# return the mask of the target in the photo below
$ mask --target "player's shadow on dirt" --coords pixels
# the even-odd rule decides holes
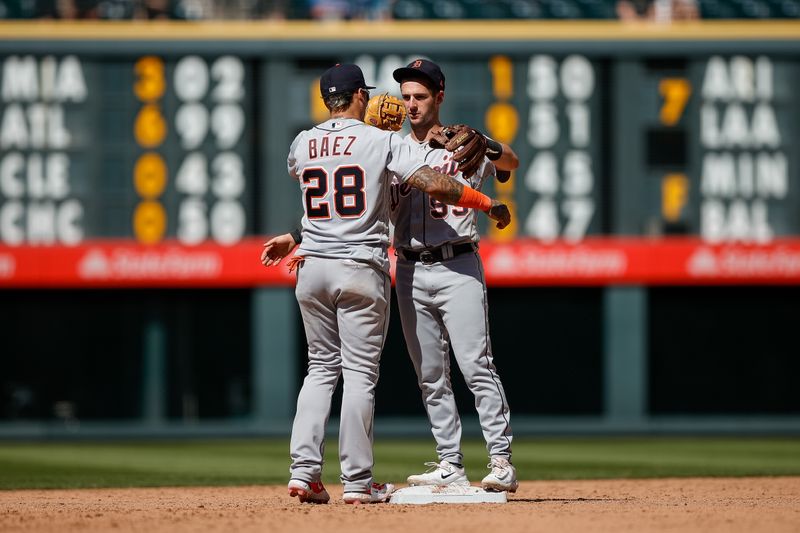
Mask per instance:
[[[546,503],[555,502],[570,503],[593,502],[603,502],[624,501],[624,499],[614,498],[515,498],[507,500],[507,503]]]

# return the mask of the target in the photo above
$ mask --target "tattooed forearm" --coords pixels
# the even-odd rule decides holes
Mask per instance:
[[[461,197],[463,192],[463,185],[449,176],[440,173],[435,171],[426,165],[422,167],[412,174],[407,180],[407,184],[428,193],[432,197],[446,204],[455,205]]]

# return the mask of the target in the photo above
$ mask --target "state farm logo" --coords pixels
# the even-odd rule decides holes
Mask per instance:
[[[510,247],[499,249],[490,254],[486,262],[489,271],[494,275],[510,277],[526,276],[539,277],[582,277],[586,278],[605,277],[619,277],[625,275],[628,263],[626,254],[622,251],[611,249],[595,249],[576,247],[557,248],[537,247],[516,249]]]
[[[493,254],[488,262],[489,267],[492,272],[499,275],[507,275],[512,274],[517,270],[516,266],[517,260],[515,254],[509,249],[501,249]]]
[[[219,277],[222,270],[222,259],[218,253],[206,251],[188,251],[178,248],[163,251],[120,248],[108,252],[95,248],[89,250],[78,263],[78,274],[82,279],[93,280],[154,279],[172,280],[177,279],[206,279]]]
[[[700,248],[688,259],[687,269],[690,275],[698,277],[707,276],[713,276],[719,274],[719,267],[717,259],[713,251],[707,248]]]
[[[79,276],[84,279],[100,279],[109,278],[111,271],[108,259],[102,250],[95,249],[90,251],[79,261],[78,270]]]
[[[16,263],[15,259],[13,255],[5,254],[0,254],[0,279],[4,279],[11,278],[14,276],[16,268]]]
[[[691,276],[698,277],[759,278],[795,278],[800,276],[800,250],[780,247],[774,248],[724,248],[716,251],[709,248],[700,248],[691,255],[687,262],[686,269]]]

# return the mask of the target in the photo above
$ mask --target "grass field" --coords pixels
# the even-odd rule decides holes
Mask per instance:
[[[284,484],[288,476],[288,443],[284,440],[171,441],[0,443],[0,489],[165,486]],[[800,439],[722,438],[608,438],[604,439],[517,439],[514,443],[514,462],[521,480],[699,476],[800,475]],[[376,442],[376,479],[403,482],[408,475],[424,469],[423,462],[435,459],[435,450],[431,440],[384,440]],[[486,452],[482,441],[466,441],[464,445],[467,471],[474,482],[486,473]],[[327,448],[324,481],[335,484],[339,473],[336,447],[333,441]]]

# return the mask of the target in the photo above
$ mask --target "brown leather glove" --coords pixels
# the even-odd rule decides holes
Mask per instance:
[[[463,124],[446,126],[429,140],[429,145],[434,148],[443,148],[453,153],[452,159],[458,163],[458,167],[464,177],[469,177],[477,171],[482,162],[487,150],[487,139],[480,131]]]

